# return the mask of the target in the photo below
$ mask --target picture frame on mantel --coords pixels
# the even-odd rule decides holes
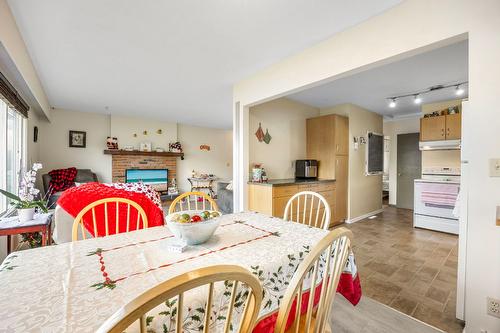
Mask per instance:
[[[69,147],[80,148],[86,148],[86,132],[84,131],[78,131],[70,130],[69,133]]]

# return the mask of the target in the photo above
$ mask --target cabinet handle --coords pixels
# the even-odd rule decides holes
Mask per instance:
[[[336,147],[336,151],[339,151],[339,145],[337,143]]]

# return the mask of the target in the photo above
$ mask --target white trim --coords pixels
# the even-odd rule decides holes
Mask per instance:
[[[379,214],[383,212],[385,210],[382,208],[380,209],[379,209],[363,215],[350,219],[348,219],[344,222],[349,224],[354,223],[363,220],[371,216]]]

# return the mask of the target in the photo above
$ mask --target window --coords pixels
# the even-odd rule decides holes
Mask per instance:
[[[14,193],[18,193],[19,175],[20,171],[25,169],[26,165],[26,135],[27,119],[10,107],[0,98],[0,188],[5,189],[10,192]],[[0,199],[0,213],[5,211],[8,207],[8,201],[3,195]]]

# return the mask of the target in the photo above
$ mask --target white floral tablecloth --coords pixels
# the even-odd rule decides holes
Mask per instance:
[[[265,292],[260,314],[261,318],[277,310],[282,296],[296,268],[309,249],[326,235],[327,231],[281,220],[257,213],[246,212],[221,216],[221,225],[207,243],[197,246],[190,246],[182,253],[169,252],[168,245],[176,241],[167,227],[158,227],[122,234],[11,253],[0,266],[0,331],[17,332],[93,332],[111,315],[123,305],[153,286],[172,277],[197,268],[218,264],[237,264],[253,272],[262,282]],[[203,303],[207,294],[194,293],[185,297],[184,326],[185,332],[197,332],[204,320]],[[168,332],[173,328],[171,316],[176,307],[174,299],[152,313],[147,323],[151,331]],[[225,299],[229,285],[218,288],[219,301],[213,310],[211,323],[216,326],[225,309]],[[246,294],[240,289],[241,298]]]

